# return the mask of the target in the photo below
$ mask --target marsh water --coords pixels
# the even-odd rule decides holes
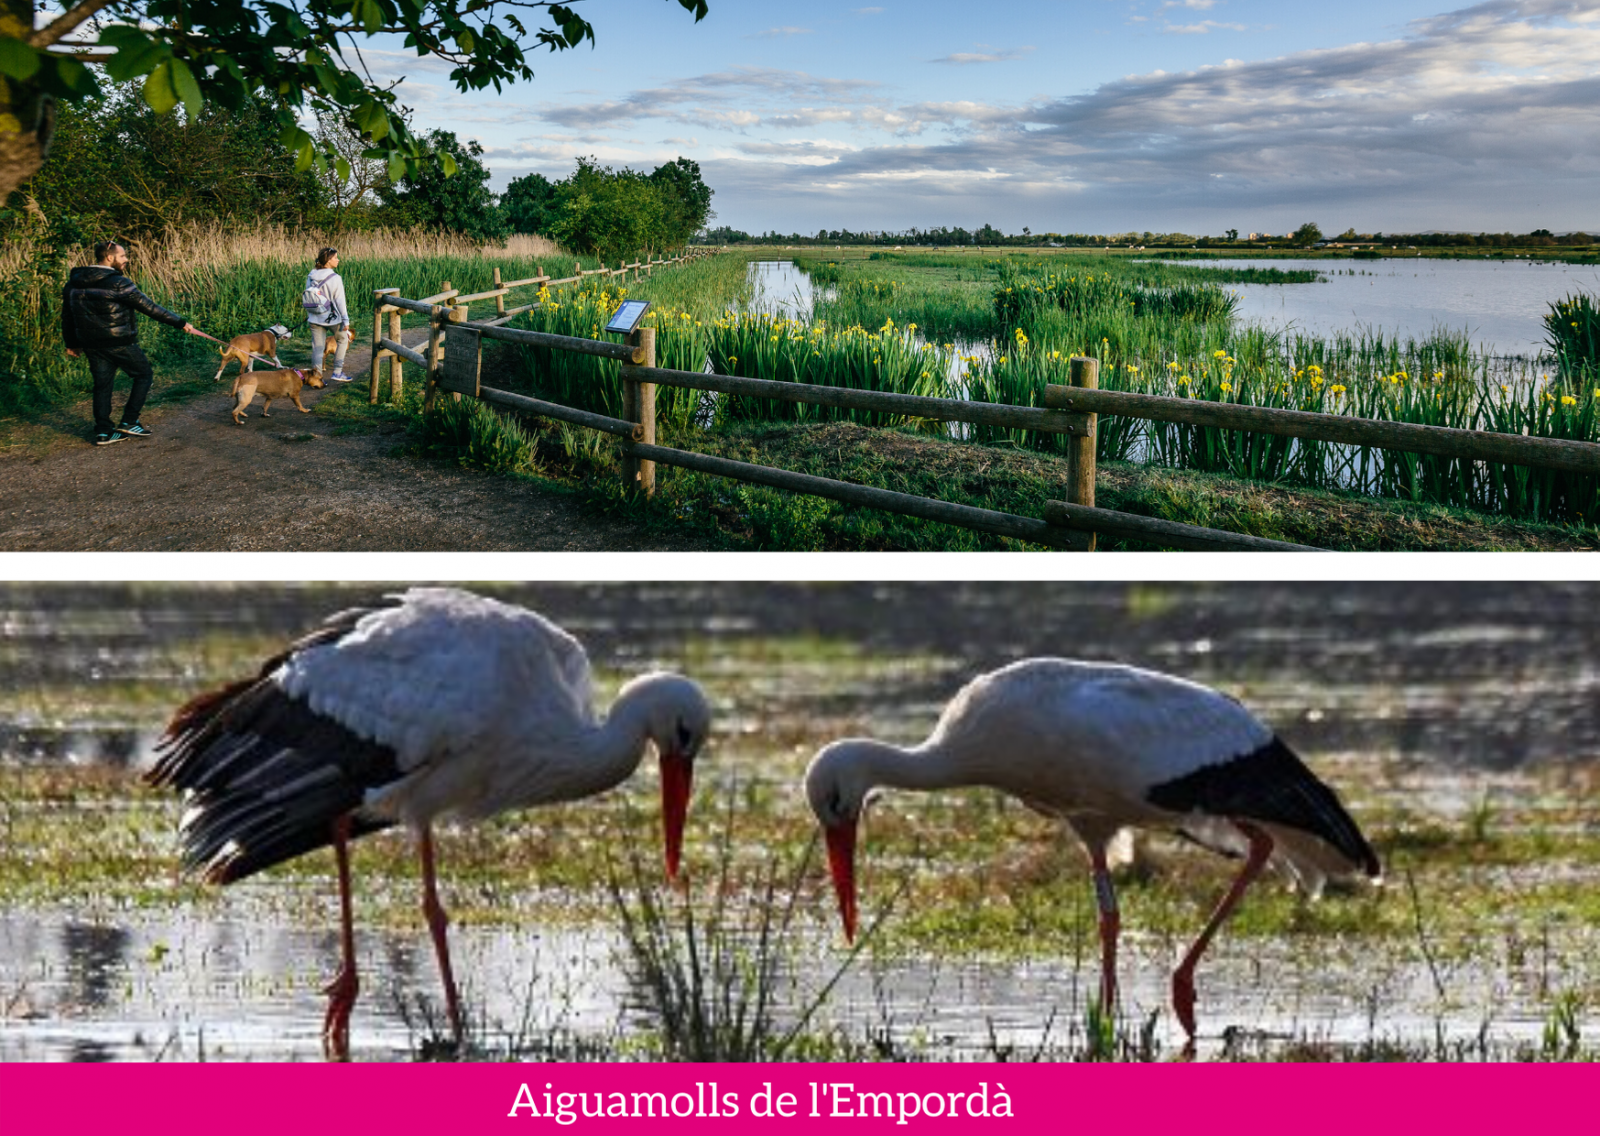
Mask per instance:
[[[580,636],[606,682],[655,665],[689,670],[713,693],[720,736],[704,763],[703,795],[732,778],[788,784],[814,748],[840,734],[868,732],[903,742],[924,736],[947,697],[974,673],[1035,653],[1111,659],[1187,675],[1234,693],[1337,783],[1355,812],[1397,809],[1450,830],[1481,808],[1503,809],[1558,841],[1574,814],[1589,835],[1596,818],[1553,789],[1552,771],[1590,772],[1600,760],[1600,585],[1523,583],[827,584],[666,584],[512,585],[495,591],[539,610]],[[198,903],[124,905],[70,895],[0,907],[0,1060],[276,1059],[318,1056],[323,983],[337,965],[332,894],[308,912],[281,897],[307,888],[269,875]],[[1,585],[0,852],[17,857],[5,769],[142,764],[162,721],[195,681],[194,647],[236,638],[288,640],[327,613],[375,596],[377,587]],[[1377,1036],[1538,1042],[1554,991],[1597,988],[1600,930],[1553,915],[1534,927],[1484,926],[1484,949],[1435,957],[1362,939],[1219,937],[1201,972],[1203,1048],[1216,1052],[1230,1026],[1261,1035],[1354,1043]],[[866,952],[826,1002],[821,1023],[888,1038],[934,1058],[1025,1052],[1063,1036],[1093,985],[1092,921],[1076,938],[999,956],[931,950]],[[618,933],[610,921],[511,920],[451,929],[468,1005],[489,1036],[616,1046],[643,1025]],[[359,930],[365,985],[353,1028],[358,1058],[412,1054],[438,1004],[432,954],[419,921]],[[1142,1016],[1164,1006],[1167,972],[1183,943],[1140,931],[1138,916],[1125,913],[1124,1003]],[[797,1005],[843,958],[829,903],[824,896],[795,932],[791,975]],[[921,873],[975,872],[1000,849],[932,848]],[[1492,889],[1542,885],[1538,862],[1486,870]],[[1600,890],[1600,864],[1577,860],[1558,869]],[[1086,880],[1070,873],[1057,886],[1081,892],[1088,907]]]
[[[1543,319],[1552,303],[1579,291],[1600,292],[1600,266],[1501,258],[1461,259],[1396,257],[1377,260],[1312,259],[1204,261],[1208,267],[1247,267],[1268,265],[1284,270],[1309,269],[1323,274],[1323,281],[1304,284],[1233,284],[1225,286],[1240,296],[1239,319],[1280,330],[1324,338],[1340,333],[1381,332],[1386,339],[1423,340],[1439,329],[1466,334],[1476,351],[1491,355],[1537,358],[1549,352]]]
[[[1299,284],[1230,284],[1225,287],[1240,296],[1239,319],[1278,330],[1320,337],[1378,331],[1388,338],[1425,340],[1438,329],[1467,334],[1475,350],[1492,355],[1537,358],[1547,353],[1543,319],[1550,304],[1578,291],[1600,292],[1600,266],[1501,259],[1396,258],[1372,261],[1339,259],[1211,260],[1188,262],[1208,267],[1272,267],[1285,270],[1310,269],[1323,275],[1319,282]],[[751,263],[752,309],[804,320],[811,316],[812,288],[809,276],[786,260]],[[962,353],[972,354],[973,344],[963,344]]]

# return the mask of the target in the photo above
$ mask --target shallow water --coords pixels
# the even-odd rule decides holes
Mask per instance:
[[[338,966],[333,913],[320,931],[253,911],[271,885],[257,884],[219,916],[142,912],[85,916],[57,909],[0,911],[0,1060],[320,1060],[324,985]],[[1494,957],[1442,966],[1443,994],[1426,962],[1382,950],[1359,954],[1334,939],[1309,943],[1234,939],[1223,933],[1198,972],[1201,1056],[1216,1056],[1236,1028],[1267,1039],[1354,1045],[1385,1038],[1416,1045],[1470,1041],[1487,1027],[1496,1047],[1538,1043],[1548,1008],[1537,970],[1520,970]],[[1098,973],[1087,937],[1059,959],[1021,960],[864,956],[836,988],[811,1028],[841,1027],[851,1037],[871,1036],[906,1053],[968,1060],[1069,1044]],[[581,1040],[616,1058],[627,1035],[650,1022],[639,1015],[619,940],[608,930],[466,928],[451,928],[452,955],[477,1047],[487,1055],[560,1055]],[[411,932],[357,928],[363,992],[352,1020],[353,1057],[374,1061],[412,1057],[443,1020],[437,973],[421,920]],[[1137,1021],[1166,1006],[1169,970],[1182,946],[1153,940],[1132,926],[1124,933],[1119,968],[1124,1014]],[[840,944],[821,927],[806,933],[790,959],[800,970],[779,983],[785,1005],[804,1005],[844,958]],[[1587,947],[1568,937],[1552,945],[1562,955],[1593,958],[1599,943],[1592,933]],[[1183,1041],[1167,1012],[1155,1035],[1169,1056]],[[1584,1025],[1585,1044],[1600,1043],[1600,1021]]]
[[[1323,282],[1303,284],[1231,284],[1224,287],[1240,296],[1240,320],[1318,337],[1380,331],[1389,338],[1422,340],[1440,328],[1467,333],[1476,349],[1488,354],[1538,358],[1547,351],[1543,318],[1552,303],[1577,291],[1600,291],[1600,270],[1597,266],[1517,260],[1403,258],[1375,261],[1307,259],[1287,260],[1220,259],[1194,263],[1219,267],[1274,267],[1286,270],[1309,269],[1325,275]],[[809,276],[788,261],[752,262],[749,275],[756,294],[750,308],[803,320],[811,318],[812,290]],[[959,343],[963,355],[987,349],[984,344]]]
[[[744,309],[753,314],[766,314],[803,321],[811,320],[814,291],[809,274],[797,268],[792,261],[780,261],[754,261],[749,264],[749,279],[753,294]]]
[[[900,741],[924,737],[949,695],[971,675],[1021,656],[1051,653],[1125,661],[1192,676],[1235,693],[1341,787],[1352,807],[1456,827],[1484,806],[1558,839],[1572,824],[1572,797],[1551,794],[1539,771],[1600,762],[1600,584],[1343,583],[1057,584],[529,584],[502,589],[580,636],[608,684],[650,666],[682,667],[703,681],[718,705],[719,733],[705,762],[706,781],[784,779],[822,740],[863,730]],[[91,899],[71,907],[10,905],[0,913],[0,1059],[316,1059],[325,982],[336,967],[333,894],[316,880],[267,876],[197,904],[131,910]],[[0,761],[139,765],[170,708],[210,676],[188,651],[227,633],[275,643],[305,631],[321,614],[364,602],[383,587],[0,585],[0,691],[7,692]],[[1600,929],[1554,920],[1541,927],[1484,926],[1482,944],[1443,944],[1442,994],[1429,965],[1405,942],[1364,957],[1335,935],[1269,940],[1221,935],[1200,974],[1203,1053],[1217,1054],[1225,1027],[1328,1042],[1468,1040],[1488,1022],[1496,1044],[1538,1041],[1551,994],[1600,984]],[[1082,893],[1085,932],[1078,941],[1034,945],[1035,960],[864,955],[815,1022],[930,1055],[985,1056],[994,1042],[1022,1053],[1067,1040],[1094,972],[1086,882],[1069,872],[1059,885]],[[489,1053],[578,1038],[609,1048],[642,1024],[609,927],[451,928],[458,970]],[[409,1056],[426,1033],[418,999],[437,1009],[437,975],[425,931],[420,922],[358,929],[365,990],[352,1027],[359,1058]],[[1137,1016],[1165,1005],[1167,972],[1184,944],[1145,932],[1139,910],[1128,908],[1122,973],[1126,1006]],[[800,992],[823,982],[842,954],[826,895],[807,902],[795,952]],[[1552,881],[1545,867],[1485,868],[1485,885],[1509,890]],[[80,687],[91,693],[69,713],[27,713],[28,698]],[[971,872],[974,851],[936,848],[921,872]],[[1600,889],[1600,864],[1567,864],[1572,884]],[[869,861],[868,906],[894,871],[880,859]],[[13,815],[0,792],[0,842]],[[1169,1050],[1178,1042],[1165,1015],[1159,1036]],[[1600,1043],[1592,1014],[1584,1036]]]
[[[1375,261],[1307,260],[1206,260],[1205,266],[1310,269],[1326,275],[1326,282],[1302,284],[1231,284],[1224,287],[1242,297],[1238,315],[1242,320],[1319,337],[1379,330],[1388,338],[1423,340],[1438,328],[1467,333],[1476,349],[1489,354],[1538,357],[1547,351],[1543,318],[1552,303],[1580,289],[1593,293],[1600,288],[1600,267],[1526,260],[1395,258]]]

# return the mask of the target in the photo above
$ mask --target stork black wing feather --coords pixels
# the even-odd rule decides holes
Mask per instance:
[[[203,870],[208,882],[229,883],[331,842],[333,823],[360,807],[368,792],[402,777],[393,749],[357,734],[283,691],[271,678],[261,678],[242,690],[230,687],[231,697],[215,699],[189,713],[181,712],[163,743],[167,750],[148,776],[150,783],[184,790],[189,804],[180,832],[186,866]],[[353,818],[352,833],[357,836],[389,826],[389,822],[357,815]]]
[[[1299,830],[1321,838],[1373,878],[1382,873],[1378,858],[1331,788],[1322,782],[1277,737],[1253,752],[1201,767],[1184,776],[1154,786],[1146,792],[1150,803],[1177,813],[1199,812],[1222,818],[1252,819]]]

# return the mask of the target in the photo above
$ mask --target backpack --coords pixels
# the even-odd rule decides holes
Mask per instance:
[[[337,274],[331,274],[320,281],[309,282],[302,295],[301,304],[310,322],[323,322],[332,316],[332,299],[326,287],[327,281],[337,278]]]

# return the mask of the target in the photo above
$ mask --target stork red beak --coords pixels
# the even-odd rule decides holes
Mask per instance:
[[[669,881],[676,881],[679,871],[683,834],[691,788],[693,768],[692,759],[678,750],[662,751],[660,758],[660,768],[662,792],[662,809],[666,872]]]
[[[857,926],[857,901],[854,868],[854,860],[857,832],[856,820],[850,819],[825,828],[825,833],[830,869],[838,901],[840,913],[847,941],[854,942]]]

